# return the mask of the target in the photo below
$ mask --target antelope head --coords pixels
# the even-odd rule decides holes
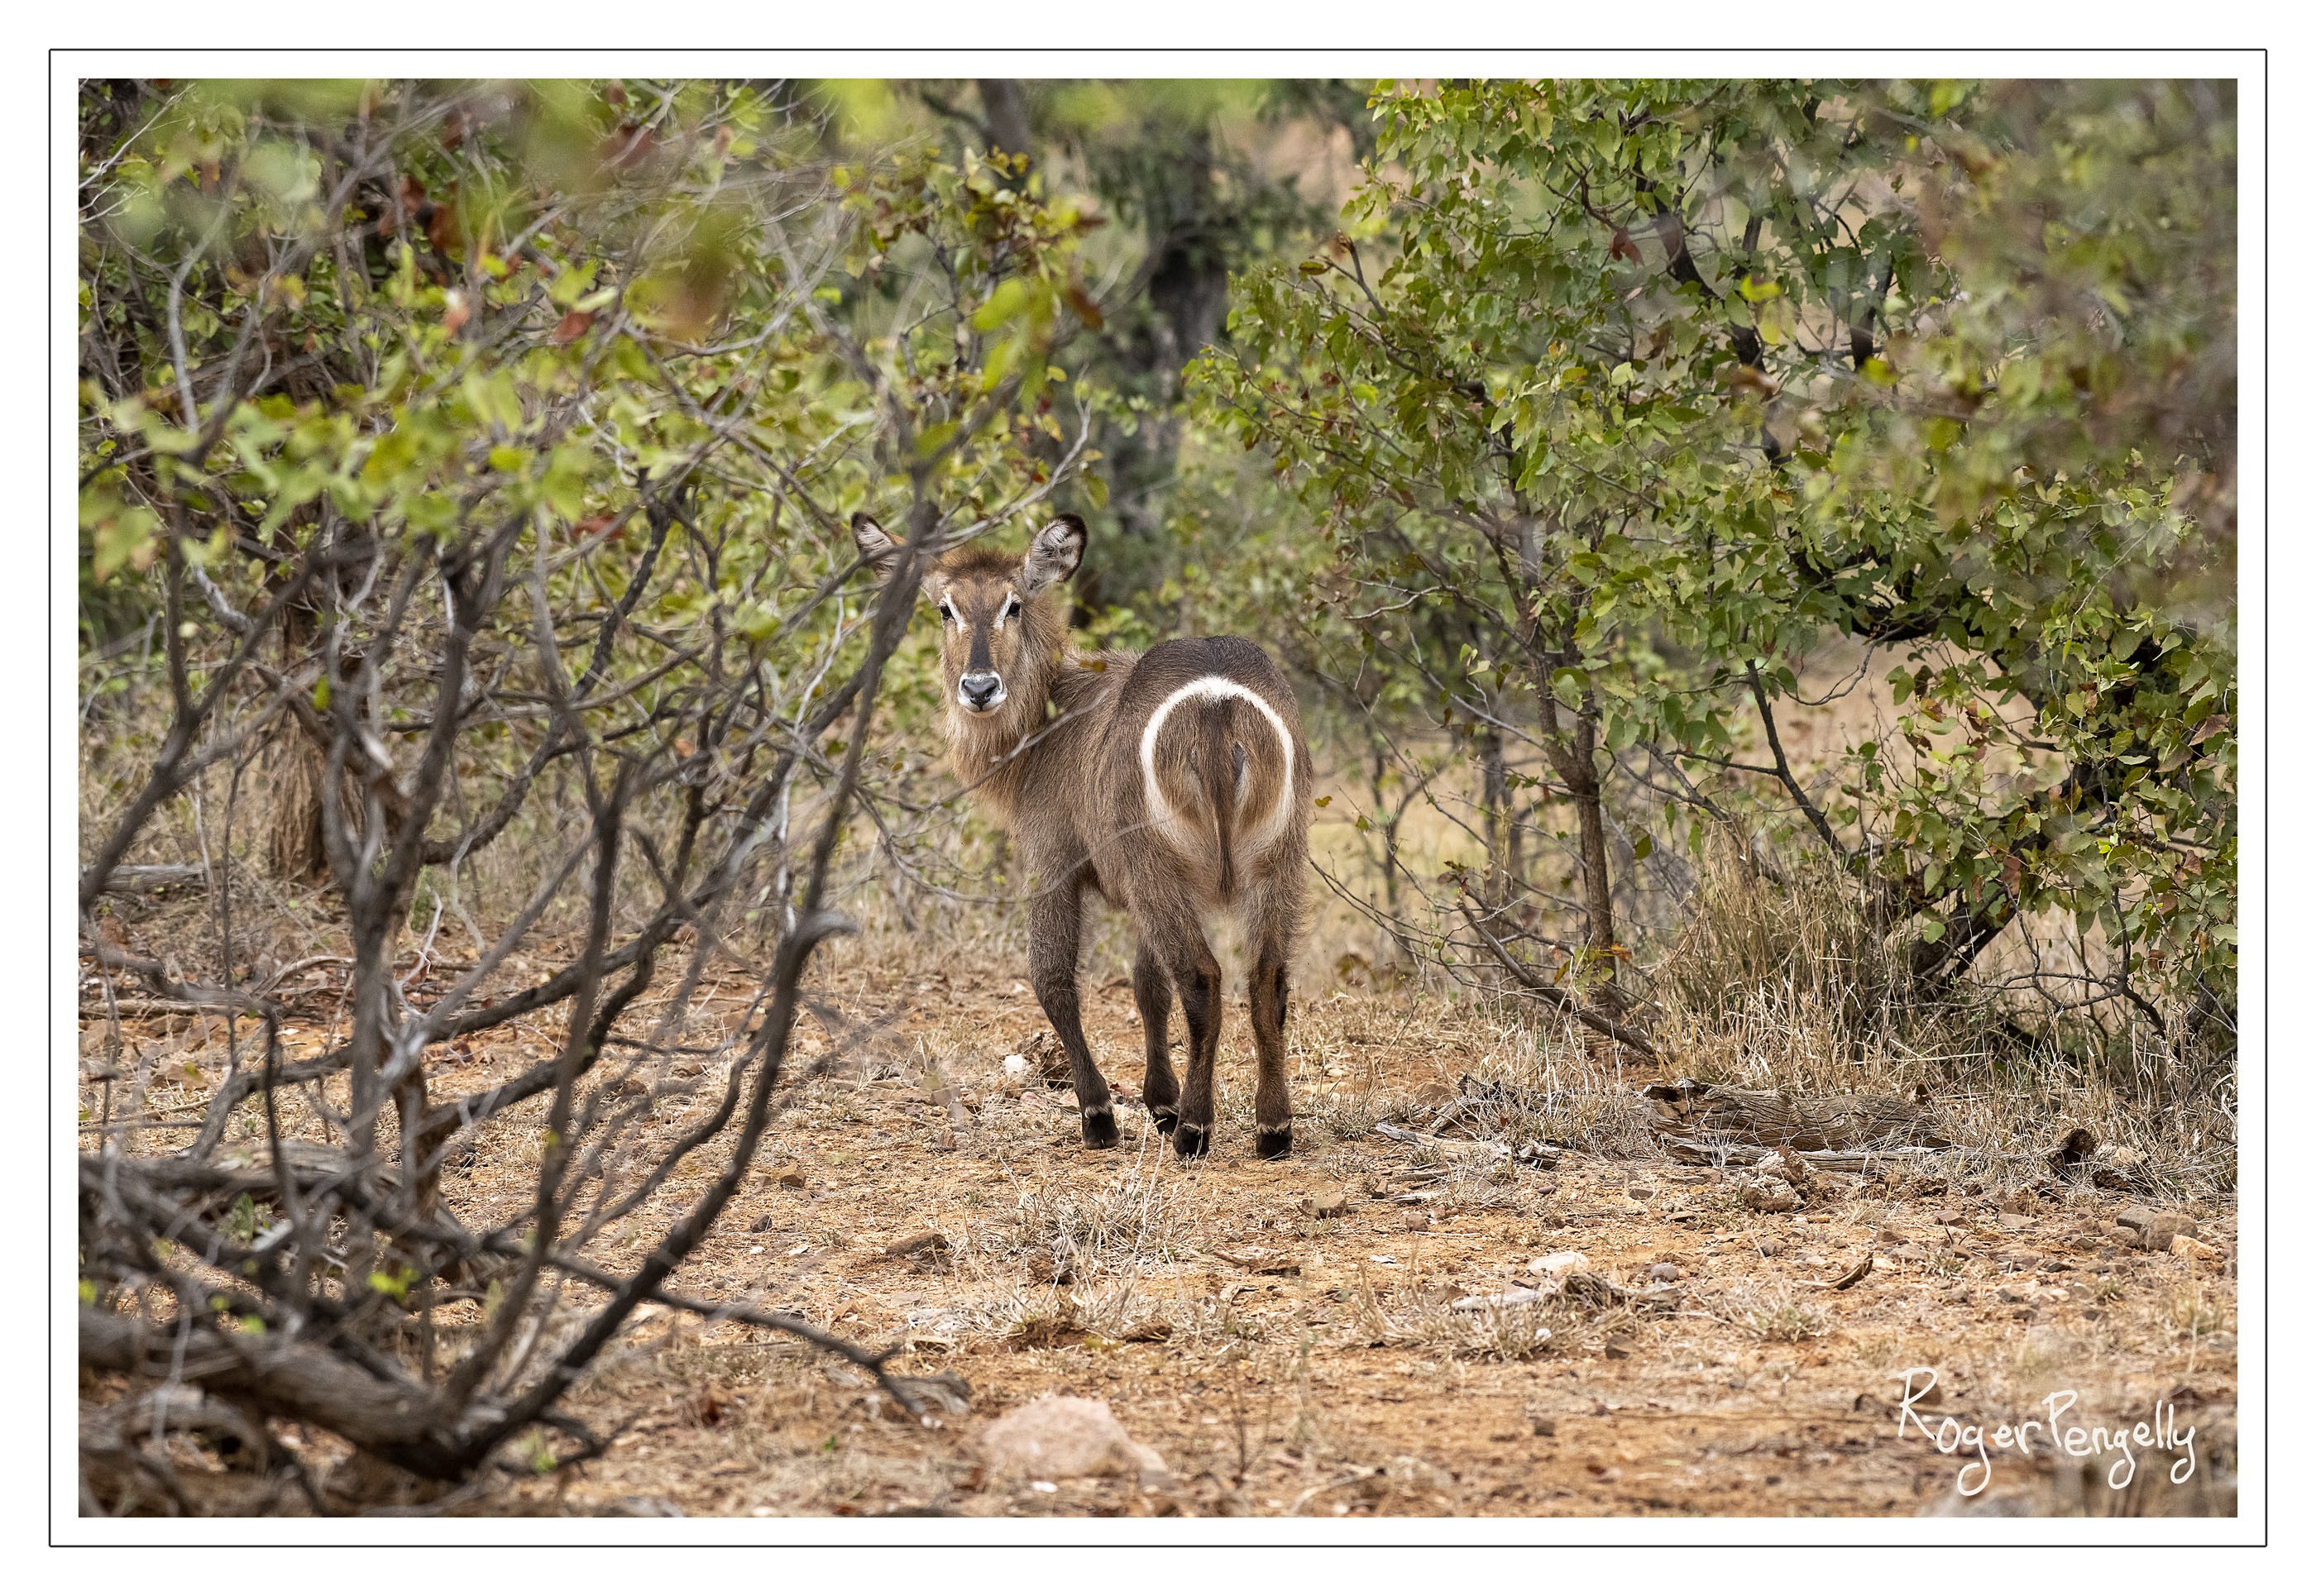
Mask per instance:
[[[1010,701],[1026,701],[1033,711],[1042,709],[1048,684],[1061,660],[1067,624],[1059,604],[1045,598],[1076,571],[1084,553],[1088,532],[1079,517],[1063,514],[1038,532],[1020,559],[984,548],[960,548],[942,555],[922,574],[923,597],[936,608],[943,625],[942,675],[956,710],[969,718],[993,715]],[[870,517],[856,514],[852,524],[858,547],[882,576],[890,573],[902,549]]]

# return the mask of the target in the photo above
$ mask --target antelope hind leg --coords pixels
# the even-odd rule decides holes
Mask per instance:
[[[1248,982],[1249,1008],[1258,1061],[1258,1078],[1255,1103],[1256,1157],[1268,1159],[1285,1158],[1292,1150],[1292,1113],[1286,1075],[1284,1042],[1287,991],[1287,965],[1283,949],[1266,944],[1250,972]]]
[[[1138,946],[1133,974],[1133,992],[1145,1033],[1145,1054],[1143,1102],[1159,1135],[1171,1137],[1177,1128],[1180,1087],[1171,1068],[1169,1054],[1169,1029],[1174,993],[1163,964],[1146,942]]]

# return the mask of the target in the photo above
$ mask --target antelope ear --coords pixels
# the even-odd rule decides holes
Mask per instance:
[[[1085,550],[1088,534],[1082,519],[1073,514],[1064,514],[1036,535],[1024,559],[1022,568],[1024,596],[1029,598],[1070,577],[1079,566]]]
[[[859,552],[869,561],[880,579],[889,574],[899,554],[899,546],[873,519],[864,513],[855,513],[851,519],[851,527]]]

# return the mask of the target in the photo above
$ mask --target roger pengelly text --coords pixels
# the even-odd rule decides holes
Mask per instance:
[[[2172,1485],[2183,1485],[2195,1474],[2195,1427],[2178,1428],[2176,1405],[2158,1398],[2149,1418],[2089,1425],[2067,1423],[2077,1405],[2079,1393],[2071,1389],[2049,1393],[2037,1411],[2041,1416],[2000,1422],[1992,1426],[1917,1409],[1938,1386],[1937,1370],[1918,1366],[1903,1372],[1897,1423],[1902,1439],[1911,1424],[1942,1453],[1971,1455],[1957,1473],[1956,1489],[1963,1496],[1975,1496],[1991,1481],[1994,1453],[2015,1451],[2024,1458],[2041,1449],[2075,1459],[2115,1458],[2106,1475],[2110,1489],[2123,1490],[2135,1478],[2142,1452],[2180,1454],[2169,1471]]]

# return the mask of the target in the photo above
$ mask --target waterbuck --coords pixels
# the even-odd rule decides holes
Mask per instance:
[[[1303,927],[1313,775],[1290,685],[1261,647],[1237,636],[1167,642],[1139,656],[1116,652],[1070,657],[1064,584],[1087,547],[1084,522],[1064,514],[1039,531],[1020,558],[978,547],[950,551],[931,565],[922,583],[943,625],[942,671],[954,771],[1006,827],[1035,882],[1030,906],[1030,980],[1071,1063],[1085,1146],[1106,1148],[1119,1140],[1112,1097],[1082,1032],[1077,976],[1083,900],[1093,891],[1130,916],[1138,941],[1132,987],[1145,1033],[1145,1107],[1181,1157],[1205,1154],[1214,1122],[1213,1075],[1222,1020],[1222,973],[1205,931],[1210,918],[1237,918],[1250,952],[1249,1003],[1259,1068],[1255,1106],[1257,1156],[1285,1157],[1293,1144],[1285,1061],[1287,973]],[[901,550],[872,519],[856,515],[852,528],[862,554],[888,573]],[[1168,1057],[1170,1005],[1179,996],[1188,1029],[1187,1079],[1178,1084]]]

